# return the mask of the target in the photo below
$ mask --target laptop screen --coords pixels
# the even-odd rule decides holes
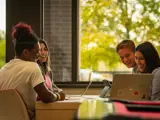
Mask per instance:
[[[150,89],[153,77],[153,75],[151,74],[115,74],[113,78],[113,81],[111,91],[111,98],[119,99],[136,100],[145,100],[149,99]]]
[[[92,82],[91,80],[89,83],[82,94],[81,95],[81,96],[85,95],[85,94],[89,88]]]

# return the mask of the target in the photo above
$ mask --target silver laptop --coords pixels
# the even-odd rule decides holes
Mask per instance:
[[[66,100],[77,100],[82,98],[87,99],[96,99],[100,96],[94,95],[86,95],[86,93],[91,85],[92,83],[92,81],[90,81],[84,90],[80,95],[68,95],[66,96]]]
[[[85,95],[92,83],[92,81],[90,81],[86,87],[81,95],[67,95],[67,99],[72,98],[76,98],[74,97],[81,98],[79,97],[86,98],[92,99],[90,98],[94,99],[98,98],[101,97],[99,98],[104,98],[107,93],[111,87],[111,85],[107,83],[109,82],[105,80],[103,80],[103,82],[105,86],[103,90],[101,91],[100,95]],[[108,85],[109,85],[109,86],[108,87]]]
[[[115,74],[113,78],[113,80],[111,90],[111,94],[110,98],[117,99],[134,100],[149,100],[150,92],[150,90],[152,82],[153,76],[150,74]]]
[[[110,89],[111,91],[111,84],[113,83],[109,80],[104,79],[103,82],[105,86],[101,92],[99,96],[101,98],[106,98],[107,96],[106,97],[107,93],[109,96]]]

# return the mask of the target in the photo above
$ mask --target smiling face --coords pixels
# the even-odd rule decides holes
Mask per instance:
[[[145,71],[146,67],[146,62],[144,57],[142,53],[138,51],[136,51],[135,54],[135,61],[138,67],[138,71],[141,72],[141,73]]]
[[[40,56],[39,60],[42,62],[47,62],[48,56],[48,50],[44,43],[40,43]]]
[[[120,50],[119,48],[118,53],[120,57],[122,62],[129,68],[135,67],[136,65],[135,61],[135,57],[134,52],[130,49],[126,47],[121,49]]]

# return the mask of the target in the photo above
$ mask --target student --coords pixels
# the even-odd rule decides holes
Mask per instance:
[[[49,51],[47,43],[43,40],[42,39],[39,41],[40,45],[40,55],[38,61],[37,59],[37,63],[38,63],[40,68],[42,72],[42,74],[45,80],[46,86],[51,90],[57,91],[58,92],[62,92],[62,89],[60,89],[54,84],[53,79],[53,75],[50,65],[50,60]]]
[[[13,27],[12,35],[14,44],[15,54],[15,58],[11,60],[3,66],[1,70],[0,71],[0,90],[12,89],[16,89],[20,94],[24,100],[26,104],[30,118],[31,119],[35,118],[34,117],[35,106],[36,98],[36,92],[40,98],[43,102],[47,103],[59,100],[61,100],[65,99],[61,97],[61,94],[55,93],[52,92],[47,89],[44,83],[45,82],[38,65],[35,61],[37,58],[39,54],[39,38],[37,38],[36,34],[34,34],[30,26],[24,23],[21,22],[19,23]]]
[[[121,60],[123,63],[124,64],[129,68],[133,68],[133,73],[136,73],[137,65],[136,67],[135,58],[135,54],[134,56],[135,50],[135,45],[133,41],[131,40],[124,40],[122,41],[117,45],[116,50],[121,59]]]
[[[137,70],[140,73],[149,73],[153,74],[153,79],[151,87],[151,100],[160,100],[160,59],[158,53],[153,45],[149,42],[145,42],[140,44],[136,47],[135,57],[135,61],[138,67]]]

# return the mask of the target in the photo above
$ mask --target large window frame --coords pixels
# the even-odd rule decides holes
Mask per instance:
[[[145,37],[138,37],[140,38],[134,37],[129,37],[129,32],[133,32],[131,30],[135,31],[134,30],[136,29],[128,29],[130,28],[125,26],[133,25],[132,27],[136,26],[137,29],[135,30],[138,30],[132,33],[139,33],[139,28],[141,31],[141,27],[143,30],[143,26],[145,28],[147,28],[147,25],[150,25],[145,22],[145,21],[147,18],[148,22],[149,20],[153,22],[154,23],[153,21],[155,21],[158,20],[158,17],[155,18],[155,20],[153,19],[154,17],[155,16],[159,14],[159,12],[160,11],[154,12],[158,14],[153,14],[154,9],[153,10],[152,12],[148,10],[152,8],[155,8],[158,7],[153,4],[153,2],[149,4],[149,7],[146,3],[148,2],[144,3],[143,4],[143,8],[150,12],[152,13],[150,14],[141,14],[141,12],[140,12],[138,12],[140,16],[140,17],[144,17],[141,22],[139,22],[143,24],[139,24],[138,17],[137,20],[135,16],[130,18],[130,17],[127,16],[131,15],[135,15],[135,11],[129,11],[132,13],[130,14],[126,14],[126,19],[129,21],[131,19],[131,21],[130,22],[134,23],[132,24],[128,24],[130,23],[126,21],[124,26],[126,27],[127,31],[126,39],[129,38],[134,40],[136,45],[146,40],[152,41],[154,44],[154,45],[158,46],[157,48],[160,50],[158,44],[159,44],[158,41],[156,41],[159,34],[156,34],[156,32],[152,32],[152,31],[147,32],[147,33],[152,34],[152,38],[146,34],[143,34],[147,36]],[[72,2],[72,20],[73,24],[72,22],[72,29],[74,31],[72,35],[73,37],[72,41],[73,40],[76,39],[77,41],[73,41],[73,44],[72,49],[78,50],[75,48],[78,48],[79,50],[78,42],[79,35],[78,37],[79,30],[78,32],[79,28],[77,27],[79,27],[77,23],[79,23],[79,10],[78,12],[79,5],[78,7],[80,1],[78,0],[74,1],[74,0]],[[74,65],[77,65],[76,68],[77,70],[79,67],[79,51],[74,52],[76,53],[73,53],[73,61],[76,60],[77,64]],[[136,7],[142,7],[142,3],[140,1],[139,3],[137,2],[138,3]],[[152,25],[156,28],[159,24],[157,22],[157,26]],[[126,5],[128,5],[126,1],[125,7],[129,7]],[[126,10],[130,10],[129,9],[125,8],[127,9],[123,8]],[[75,59],[75,57],[77,54],[78,56]],[[135,20],[133,20],[131,18],[135,18]],[[145,13],[145,11],[144,9],[143,13]],[[137,36],[140,34],[136,34]],[[73,74],[73,78],[75,77]],[[156,35],[158,36],[153,36],[154,35]],[[144,23],[145,23],[145,25],[143,25]],[[121,37],[122,39],[124,38],[122,37]],[[76,77],[75,80],[77,80]],[[140,8],[139,9],[139,11],[140,11]],[[142,21],[144,20],[144,22]],[[142,11],[142,8],[141,9]],[[78,74],[77,75],[78,77]]]
[[[13,25],[14,25],[20,21],[22,21],[26,22],[32,26],[37,35],[43,38],[43,1],[45,0],[34,0],[34,3],[32,0],[24,1],[26,2],[19,0],[14,0],[14,2],[9,0],[6,0],[6,62],[14,58],[14,52],[12,40],[11,36],[11,32]],[[72,78],[71,82],[56,82],[57,85],[59,85],[63,87],[85,87],[88,82],[80,82],[78,81],[79,77],[79,40],[78,42],[79,36],[79,23],[79,0],[72,0],[72,75],[71,79]],[[93,82],[91,86],[98,87],[104,86],[102,82]]]
[[[78,81],[80,76],[79,75],[79,71],[80,73],[79,68],[80,68],[79,65],[79,0],[72,0],[72,75],[71,79],[72,78],[71,82],[55,82],[56,84],[57,85],[64,88],[70,87],[75,88],[82,88],[86,87],[89,83],[91,81],[85,81],[87,82],[82,81]],[[89,87],[96,88],[100,88],[104,86],[105,85],[101,82],[92,82],[91,86]]]

